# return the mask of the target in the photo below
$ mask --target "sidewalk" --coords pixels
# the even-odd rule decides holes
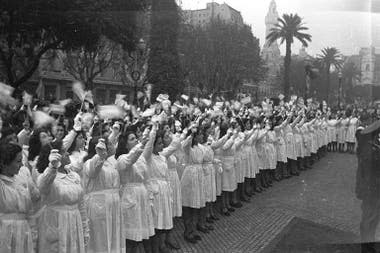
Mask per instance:
[[[301,218],[315,223],[348,232],[358,236],[359,232],[360,212],[360,202],[356,198],[354,192],[355,187],[356,157],[353,155],[333,153],[328,155],[310,170],[302,172],[301,176],[281,181],[266,191],[253,197],[250,203],[237,210],[229,217],[223,217],[214,224],[215,230],[206,235],[199,232],[203,240],[195,244],[186,243],[183,238],[183,221],[176,222],[175,237],[181,248],[180,252],[264,252],[275,238],[288,226],[295,217]]]

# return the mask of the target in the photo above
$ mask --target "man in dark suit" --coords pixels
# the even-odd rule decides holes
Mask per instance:
[[[375,239],[375,235],[376,229],[380,220],[380,142],[379,138],[380,128],[380,121],[376,121],[376,122],[367,127],[359,127],[356,134],[358,146],[357,150],[358,164],[358,168],[356,178],[356,194],[358,199],[362,200],[361,210],[362,208],[362,217],[360,227],[361,238],[362,242],[373,242]]]

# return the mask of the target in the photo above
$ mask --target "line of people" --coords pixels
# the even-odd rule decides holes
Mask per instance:
[[[308,169],[329,150],[333,151],[335,143],[341,143],[341,128],[345,131],[345,140],[351,144],[355,117],[338,119],[330,113],[294,107],[269,113],[254,113],[246,107],[239,110],[226,106],[224,110],[208,109],[196,114],[186,114],[179,109],[175,114],[160,108],[158,114],[167,114],[165,120],[157,120],[153,117],[141,118],[134,122],[122,119],[109,121],[100,120],[96,114],[79,112],[73,119],[59,120],[52,125],[36,128],[26,115],[22,131],[15,132],[16,128],[9,123],[2,127],[0,150],[0,252],[58,252],[62,253],[91,252],[169,252],[169,248],[180,249],[171,232],[181,216],[184,223],[184,239],[190,243],[196,243],[202,239],[199,233],[208,233],[214,229],[212,224],[219,219],[215,212],[219,211],[224,216],[229,216],[245,202],[249,202],[252,196],[272,186],[273,182],[299,175],[300,171]]]

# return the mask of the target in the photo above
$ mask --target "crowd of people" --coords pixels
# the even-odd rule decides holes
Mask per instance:
[[[184,224],[183,238],[190,243],[196,243],[202,239],[201,233],[210,233],[214,228],[212,224],[220,219],[231,215],[246,202],[254,201],[251,197],[272,186],[274,182],[300,175],[301,171],[309,169],[328,152],[355,152],[355,132],[361,121],[357,110],[333,111],[325,105],[309,101],[306,105],[301,98],[293,97],[286,101],[282,98],[274,100],[267,99],[256,105],[247,98],[228,102],[222,98],[210,99],[192,99],[184,95],[173,104],[166,95],[159,95],[156,103],[142,110],[129,105],[120,96],[114,105],[95,107],[83,97],[81,102],[66,104],[59,115],[56,105],[37,104],[26,98],[21,106],[2,105],[0,153],[0,252],[58,252],[62,253],[107,252],[167,252],[170,248],[179,250],[179,246],[173,238],[172,231],[181,216]]]

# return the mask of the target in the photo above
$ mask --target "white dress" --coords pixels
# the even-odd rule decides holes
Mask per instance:
[[[0,174],[0,253],[25,253],[34,252],[32,237],[32,231],[28,222],[28,212],[32,209],[31,193],[26,180],[18,175],[12,177],[8,177]]]
[[[235,140],[235,157],[234,155],[235,161],[235,167],[236,183],[242,183],[244,182],[245,172],[245,162],[247,159],[246,153],[245,153],[243,149],[243,145],[245,141],[245,134],[243,133],[239,133],[239,137]]]
[[[179,145],[176,140],[172,141],[171,145],[170,145],[157,155],[152,154],[155,135],[150,138],[154,141],[149,141],[147,145],[150,150],[149,155],[146,156],[149,178],[148,188],[153,195],[153,217],[154,225],[155,229],[164,230],[169,230],[173,228],[173,208],[172,189],[170,183],[170,179],[168,166],[168,162],[167,158],[171,156]]]
[[[267,139],[265,146],[267,153],[269,167],[267,168],[272,170],[276,169],[277,161],[277,157],[275,145],[277,138],[276,140],[276,135],[274,131],[268,131],[266,141]]]
[[[46,206],[39,219],[39,242],[38,247],[40,252],[78,253],[85,253],[84,236],[88,236],[88,221],[86,215],[86,211],[83,198],[83,190],[80,177],[77,173],[69,170],[67,174],[59,172],[55,169],[48,168],[37,178],[37,184],[43,197],[43,201]]]
[[[223,144],[222,150],[221,157],[223,169],[222,178],[222,191],[231,192],[235,191],[237,189],[237,185],[235,165],[235,158],[234,160],[235,152],[235,139],[232,135],[229,140],[228,139],[224,145]]]
[[[217,193],[216,192],[216,169],[215,167],[216,165],[214,161],[214,152],[211,146],[212,145],[205,144],[201,146],[204,150],[204,154],[203,167],[205,180],[204,181],[205,196],[206,202],[215,202],[216,200]]]
[[[101,253],[105,252],[110,253],[118,253],[121,251],[123,238],[121,236],[121,211],[119,191],[120,185],[119,173],[116,169],[116,161],[114,156],[110,157],[102,163],[99,156],[96,155],[85,163],[82,176],[85,193],[85,199],[87,214],[89,222],[90,239],[87,248],[87,253],[97,252]]]
[[[148,176],[146,162],[142,155],[143,151],[141,144],[137,144],[128,154],[124,154],[119,157],[118,156],[116,169],[119,171],[121,188],[120,190],[122,221],[122,240],[126,239],[136,241],[141,241],[155,235],[154,226],[152,213],[151,202],[148,191],[146,187]]]
[[[277,157],[277,161],[280,162],[287,163],[286,145],[284,137],[283,129],[281,128],[275,128],[276,135],[277,139],[276,151]]]
[[[182,145],[186,155],[185,162],[186,164],[181,179],[182,206],[189,207],[199,209],[206,206],[205,192],[204,187],[204,182],[203,161],[204,152],[202,148],[198,145],[191,147],[192,139],[187,139]]]
[[[285,136],[286,146],[287,158],[290,159],[295,160],[297,159],[295,147],[295,142],[292,127],[289,125],[287,125],[284,130]]]
[[[349,121],[349,120],[347,117],[346,119],[342,119],[339,126],[338,131],[338,135],[337,141],[342,144],[346,142],[346,137]]]
[[[179,169],[181,165],[179,165],[179,160],[176,155],[178,151],[178,147],[176,147],[176,149],[175,153],[171,155],[167,158],[167,162],[169,171],[169,176],[170,184],[172,192],[172,211],[173,217],[181,217],[182,215],[182,200],[181,187],[178,170]]]
[[[346,138],[346,142],[353,143],[357,142],[356,141],[356,139],[355,134],[357,129],[358,123],[358,119],[355,117],[354,117],[350,119],[347,131]]]

